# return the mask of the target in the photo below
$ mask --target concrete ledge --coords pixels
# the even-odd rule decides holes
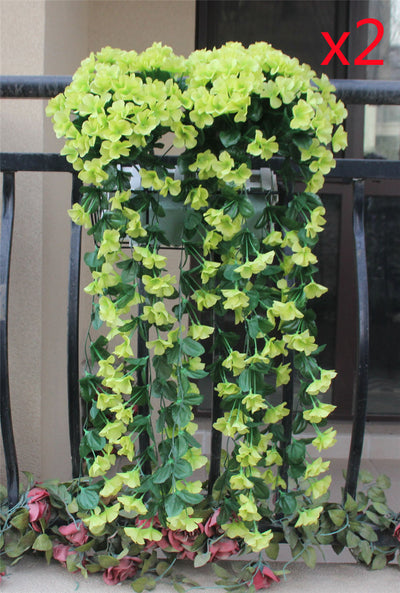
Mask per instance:
[[[290,574],[278,584],[272,585],[271,590],[284,593],[400,593],[400,571],[396,565],[390,565],[381,571],[371,571],[364,567],[356,564],[319,564],[313,571],[300,562],[290,566]],[[54,561],[48,566],[43,558],[28,557],[9,569],[9,574],[3,578],[0,586],[3,593],[112,593],[114,589],[104,583],[100,575],[92,575],[86,579],[81,575],[68,573],[66,569]],[[189,590],[192,592],[223,591],[215,583],[215,577],[211,565],[195,570],[189,563],[181,561],[177,566],[177,571],[196,581],[200,586]],[[155,589],[155,593],[176,593],[173,587],[163,580]],[[129,581],[115,586],[115,593],[133,592]],[[272,569],[278,570],[282,568],[282,563],[272,563]],[[222,565],[229,569],[231,563],[223,561]]]

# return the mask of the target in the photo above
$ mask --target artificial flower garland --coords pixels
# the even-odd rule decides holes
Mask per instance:
[[[67,139],[61,152],[72,163],[83,183],[81,202],[69,210],[73,222],[86,227],[96,246],[85,258],[93,277],[85,290],[93,299],[86,374],[81,381],[82,396],[87,406],[87,418],[80,450],[85,478],[68,495],[67,512],[80,520],[70,532],[58,530],[71,543],[71,533],[79,539],[78,554],[89,550],[88,537],[97,538],[106,545],[107,557],[92,566],[114,568],[127,576],[135,576],[143,554],[161,548],[165,553],[194,560],[197,566],[247,550],[260,553],[260,561],[248,572],[254,590],[274,581],[263,555],[276,559],[282,528],[295,556],[314,564],[309,541],[320,529],[325,536],[345,518],[327,516],[324,505],[329,497],[329,461],[311,457],[309,443],[320,452],[335,444],[336,430],[323,428],[334,406],[321,401],[336,373],[319,367],[316,323],[307,302],[327,292],[317,281],[317,259],[312,250],[325,223],[325,210],[316,193],[335,162],[332,154],[346,147],[346,134],[341,124],[347,113],[326,77],[317,78],[311,68],[261,42],[245,48],[240,43],[229,43],[219,49],[195,51],[186,59],[174,55],[171,49],[157,43],[141,54],[106,48],[84,60],[64,93],[51,100],[47,109],[57,136]],[[218,480],[208,486],[192,475],[208,463],[196,437],[193,407],[204,401],[196,381],[211,376],[221,412],[212,425],[226,440]],[[285,205],[266,192],[261,211],[256,214],[248,187],[254,157],[265,166],[273,156],[280,158],[278,175],[290,199]],[[165,207],[172,202],[183,217],[178,243],[182,249],[178,275],[169,273],[167,256],[159,251],[170,245]],[[297,435],[288,441],[280,422],[291,413],[285,402],[272,404],[271,397],[295,375],[299,386],[292,431]],[[172,144],[179,152],[176,171],[172,170],[165,156]],[[212,340],[213,363],[204,363],[204,340]],[[88,571],[88,560],[75,557],[73,566]],[[313,440],[298,436],[310,425],[316,431]],[[146,351],[137,351],[137,334],[146,345]],[[106,327],[95,340],[91,331]],[[141,178],[135,186],[132,176]]]

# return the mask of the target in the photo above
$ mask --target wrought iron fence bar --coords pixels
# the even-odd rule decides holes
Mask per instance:
[[[80,388],[79,379],[80,375],[79,362],[79,313],[80,291],[80,269],[82,228],[71,221],[70,249],[69,270],[68,303],[67,361],[68,408],[71,461],[73,477],[78,477],[80,473],[80,461],[79,448],[81,437]],[[75,174],[72,180],[71,205],[80,201],[80,190],[81,183]]]
[[[51,98],[64,91],[66,86],[70,84],[72,80],[72,76],[0,76],[0,98],[12,98],[16,99],[23,98],[32,98],[44,99]]]
[[[4,173],[3,184],[3,204],[0,241],[0,413],[2,436],[4,448],[9,506],[11,508],[18,502],[19,491],[18,463],[13,431],[10,396],[8,360],[8,303],[10,268],[13,228],[15,195],[15,176],[13,172]]]
[[[364,212],[365,208],[365,201],[364,180],[354,180],[353,197],[354,202],[353,211],[353,227],[355,251],[358,311],[357,359],[354,414],[352,428],[352,433],[344,494],[349,493],[354,499],[357,491],[357,485],[362,453],[367,412],[368,394],[369,335],[369,313],[368,280],[365,234]]]
[[[341,79],[330,80],[336,89],[335,95],[349,105],[359,104],[382,105],[396,105],[400,104],[400,81],[373,80]]]
[[[347,104],[368,104],[391,105],[400,104],[400,81],[344,79],[332,79],[331,82],[336,89],[335,94]],[[72,82],[72,76],[0,76],[0,98],[8,98],[19,99],[26,98],[49,99],[64,91],[66,86]]]
[[[37,172],[64,172],[73,173],[74,170],[71,164],[62,155],[55,153],[8,153],[4,152],[0,154],[0,171]]]
[[[334,179],[342,179],[348,182],[356,178],[380,180],[389,179],[400,179],[400,161],[396,161],[380,159],[354,159],[338,158],[336,161],[336,167],[330,171],[327,177]],[[5,153],[0,153],[0,171],[51,172],[74,172],[72,165],[61,155],[57,153]],[[278,172],[283,163],[283,158],[276,157],[269,160],[269,165],[273,170]],[[173,167],[177,164],[177,157],[165,157],[166,166]],[[254,159],[251,165],[256,169],[266,164],[258,159]]]

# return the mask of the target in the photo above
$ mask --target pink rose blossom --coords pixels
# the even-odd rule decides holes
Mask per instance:
[[[58,561],[65,566],[66,564],[66,560],[69,555],[74,554],[74,551],[67,545],[59,543],[55,543],[53,546],[53,558]]]
[[[256,590],[267,588],[274,582],[278,582],[281,580],[273,572],[272,570],[265,566],[260,571],[259,567],[254,574],[252,582]]]
[[[191,532],[176,530],[178,531],[168,530],[167,532],[167,536],[169,544],[175,551],[179,552],[178,559],[188,559],[193,560],[195,557],[197,552],[191,551],[190,549],[193,545],[195,541],[204,531],[204,526],[201,524],[199,524],[198,528]]]
[[[204,526],[204,531],[208,538],[209,537],[213,537],[213,536],[222,534],[222,530],[220,526],[218,525],[217,520],[218,517],[220,513],[220,509],[218,509],[209,517]]]
[[[135,576],[136,572],[137,574],[138,567],[141,562],[140,558],[135,557],[126,556],[120,560],[118,566],[109,567],[103,574],[103,579],[106,584],[110,585],[114,585],[129,578]]]
[[[88,531],[81,521],[77,523],[72,522],[70,524],[59,527],[60,534],[64,536],[70,543],[76,546],[80,546],[84,544],[88,541]]]
[[[33,529],[37,532],[41,532],[42,528],[39,520],[43,518],[46,524],[50,517],[51,511],[48,492],[45,489],[34,487],[28,493],[29,520]]]
[[[231,556],[239,552],[239,545],[237,541],[225,538],[215,542],[210,545],[210,552],[211,554],[210,561],[223,560],[227,559]]]
[[[400,542],[400,523],[399,523],[394,530],[393,536]]]

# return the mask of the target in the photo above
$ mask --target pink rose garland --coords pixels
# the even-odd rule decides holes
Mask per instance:
[[[38,487],[33,487],[28,493],[29,520],[35,532],[42,532],[42,527],[40,521],[41,518],[47,523],[50,517],[51,511],[49,493],[45,489]]]

